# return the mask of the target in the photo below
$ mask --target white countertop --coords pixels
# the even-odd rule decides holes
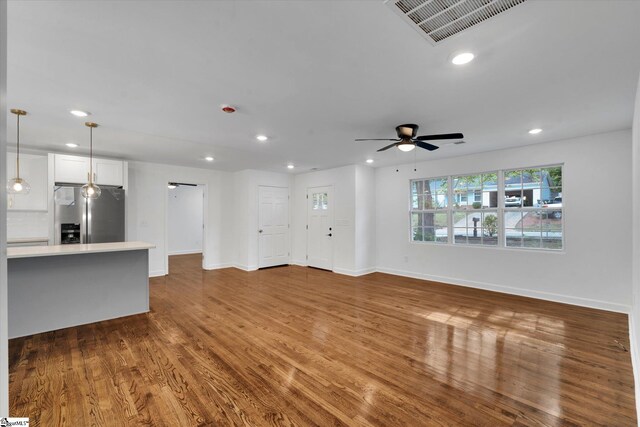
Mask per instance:
[[[18,258],[24,258],[48,256],[69,255],[92,253],[114,252],[125,251],[139,250],[155,248],[155,245],[144,242],[135,241],[131,242],[98,243],[94,244],[74,244],[64,245],[42,246],[21,247],[7,248],[7,259]]]

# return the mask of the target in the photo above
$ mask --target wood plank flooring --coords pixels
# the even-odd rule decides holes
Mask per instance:
[[[30,416],[33,426],[421,426],[566,426],[585,425],[636,426],[634,397],[626,315],[381,274],[354,278],[302,267],[283,267],[247,273],[234,269],[201,271],[199,255],[171,257],[171,275],[150,280],[151,313],[15,339],[10,342],[10,404],[12,416]]]

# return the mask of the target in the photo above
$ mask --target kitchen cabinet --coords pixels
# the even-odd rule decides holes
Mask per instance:
[[[121,161],[105,159],[93,159],[93,168],[95,181],[98,185],[123,186],[123,162]]]
[[[56,154],[54,161],[54,174],[56,183],[72,183],[79,184],[87,182],[90,167],[89,158],[85,157],[66,155],[62,155]]]
[[[47,171],[48,165],[47,157],[43,156],[26,154],[21,154],[20,159],[20,177],[24,179],[31,187],[29,194],[11,194],[7,195],[7,207],[9,211],[47,211],[48,207],[47,192],[47,187],[48,175]],[[7,180],[14,178],[16,173],[16,159],[14,153],[7,153]]]
[[[90,159],[86,157],[56,154],[54,156],[54,179],[56,183],[60,183],[83,184],[87,182],[90,168]],[[124,186],[124,162],[116,160],[93,158],[93,164],[94,182],[99,185],[116,186]]]

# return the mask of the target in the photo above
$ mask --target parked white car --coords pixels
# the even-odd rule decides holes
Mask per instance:
[[[517,196],[509,196],[505,198],[505,207],[520,207],[522,204],[522,198]]]
[[[559,196],[554,198],[551,202],[542,204],[543,209],[544,208],[562,208],[562,198],[563,197]],[[547,215],[555,219],[561,219],[562,217],[562,210],[551,210],[550,212],[549,210]]]

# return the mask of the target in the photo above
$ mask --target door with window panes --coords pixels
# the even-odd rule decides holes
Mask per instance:
[[[307,265],[312,267],[331,270],[333,265],[333,237],[335,233],[333,224],[332,187],[328,186],[320,187],[308,188],[307,193],[308,216],[307,229]]]

